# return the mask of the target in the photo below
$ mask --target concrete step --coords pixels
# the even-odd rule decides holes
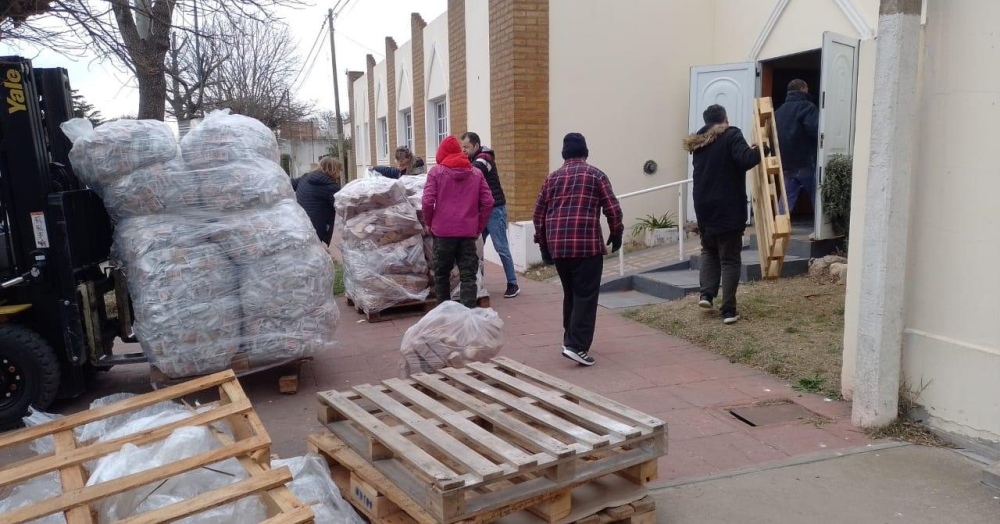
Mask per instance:
[[[742,265],[740,282],[743,283],[750,281],[761,280],[762,276],[759,257],[759,252],[753,247],[742,250]],[[782,277],[789,277],[801,275],[808,272],[808,266],[809,258],[796,256],[787,255],[782,266]],[[690,262],[691,270],[700,270],[700,255],[691,256]]]
[[[984,469],[982,482],[993,489],[1000,490],[1000,462],[999,462],[991,467]]]
[[[633,289],[642,293],[668,300],[674,300],[682,298],[687,294],[697,292],[700,288],[698,271],[691,269],[679,269],[675,270],[660,271],[635,275],[632,281]]]
[[[608,309],[626,309],[636,307],[658,304],[668,302],[668,300],[650,295],[634,290],[629,290],[625,291],[601,292],[599,299],[599,305]]]
[[[814,241],[808,238],[809,233],[803,234],[793,234],[788,247],[787,254],[804,258],[818,258],[836,253],[845,249],[846,245],[843,238],[839,238]],[[757,242],[756,235],[751,232],[746,238],[752,248],[756,250]]]

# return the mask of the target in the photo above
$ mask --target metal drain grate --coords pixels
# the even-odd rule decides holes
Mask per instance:
[[[755,427],[784,424],[804,421],[814,418],[817,414],[791,401],[785,402],[729,409],[729,413],[739,420],[750,426]]]

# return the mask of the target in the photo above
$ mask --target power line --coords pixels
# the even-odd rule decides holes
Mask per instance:
[[[300,77],[306,69],[306,65],[309,61],[314,51],[324,35],[324,31],[326,27],[326,20],[324,19],[322,23],[319,31],[315,40],[300,69],[296,76],[290,84],[294,86]]]

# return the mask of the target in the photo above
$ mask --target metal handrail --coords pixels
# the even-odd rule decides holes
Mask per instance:
[[[620,195],[618,197],[619,201],[629,198],[674,187],[678,187],[678,239],[679,261],[683,262],[684,258],[684,228],[686,223],[685,216],[685,186],[693,181],[690,178],[675,182]],[[624,276],[625,271],[624,269],[625,265],[624,261],[625,251],[623,247],[619,252],[619,275]]]

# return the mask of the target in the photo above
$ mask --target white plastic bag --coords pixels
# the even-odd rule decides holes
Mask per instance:
[[[272,461],[272,468],[276,469],[285,466],[289,468],[293,477],[292,482],[287,485],[295,497],[305,504],[310,505],[314,513],[315,524],[364,524],[364,520],[361,519],[350,504],[344,500],[338,487],[332,480],[330,471],[324,459],[317,455],[309,454],[304,456]]]
[[[470,309],[454,301],[449,301],[439,305],[404,333],[401,348],[401,378],[407,378],[415,372],[431,373],[446,367],[460,367],[469,362],[486,362],[498,355],[504,344],[503,328],[504,324],[495,310],[479,308]]]

